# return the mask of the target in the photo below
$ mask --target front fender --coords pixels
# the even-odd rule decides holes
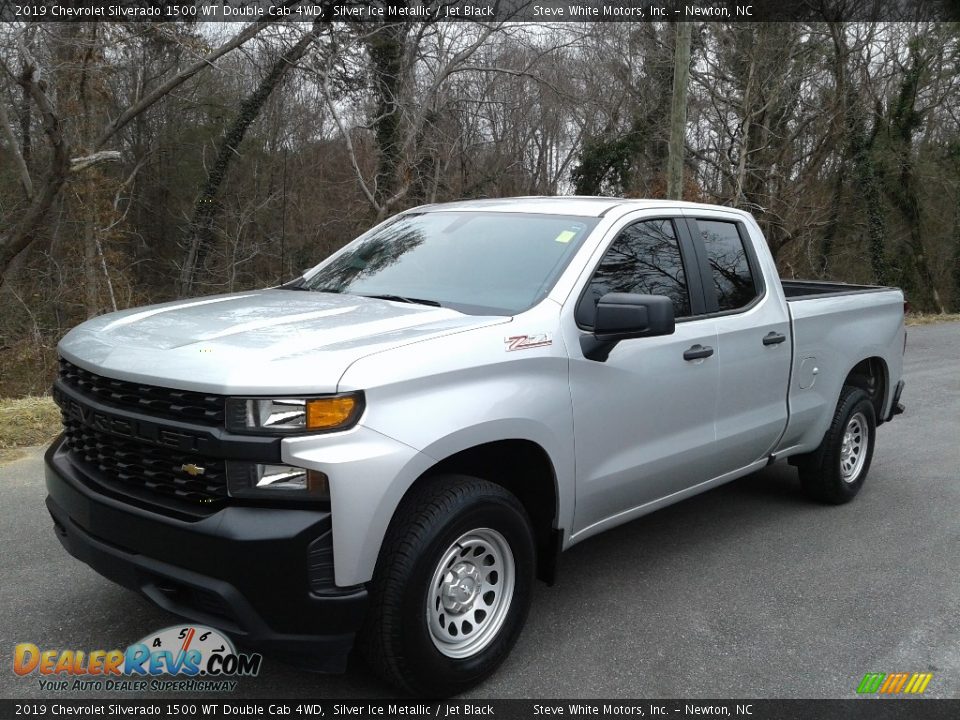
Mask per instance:
[[[342,587],[361,584],[371,579],[386,530],[403,495],[413,482],[435,463],[432,458],[403,443],[368,428],[360,426],[348,432],[322,436],[306,436],[284,440],[281,447],[282,462],[325,472],[330,483],[335,583]]]
[[[455,454],[486,443],[505,440],[527,440],[543,448],[554,468],[559,503],[557,526],[566,530],[572,526],[574,494],[573,418],[568,380],[569,362],[561,341],[515,352],[506,349],[505,335],[543,333],[552,338],[557,309],[548,303],[529,316],[501,325],[476,329],[454,336],[414,343],[362,358],[348,368],[339,382],[338,391],[363,390],[367,403],[359,428],[395,445],[388,463],[380,453],[358,473],[356,482],[331,481],[336,583],[353,584],[370,580],[385,532],[400,500],[413,483],[433,465]]]

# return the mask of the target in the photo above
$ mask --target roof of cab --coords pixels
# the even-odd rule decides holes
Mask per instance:
[[[640,199],[592,196],[530,196],[524,197],[495,198],[459,201],[426,205],[411,209],[410,212],[455,211],[468,211],[473,210],[495,212],[535,213],[595,217],[601,217],[613,208],[632,209],[657,208],[701,208],[721,209],[719,206],[664,199]],[[729,211],[733,208],[721,208]]]

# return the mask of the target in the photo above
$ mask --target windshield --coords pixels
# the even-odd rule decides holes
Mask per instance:
[[[515,213],[438,211],[403,215],[384,226],[355,240],[343,251],[306,278],[301,288],[319,291],[383,297],[404,301],[437,304],[471,314],[496,314],[511,315],[528,309],[544,298],[586,236],[599,220],[595,218]]]

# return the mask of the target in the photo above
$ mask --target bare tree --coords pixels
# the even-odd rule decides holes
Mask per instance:
[[[224,135],[213,164],[208,171],[194,206],[193,215],[187,229],[185,258],[181,267],[179,294],[185,296],[191,293],[197,269],[202,266],[214,237],[214,225],[218,212],[217,196],[232,161],[236,155],[250,125],[256,120],[268,99],[291,69],[302,59],[322,32],[323,26],[319,20],[292,45],[280,54],[252,93],[241,103],[237,115]]]
[[[676,30],[674,65],[674,72],[670,124],[670,139],[669,143],[667,197],[674,199],[682,199],[684,155],[687,107],[687,92],[690,64],[691,23],[677,23]]]
[[[64,133],[62,112],[57,109],[47,92],[48,85],[41,68],[21,35],[19,48],[24,67],[23,73],[16,75],[4,61],[3,70],[26,90],[42,119],[43,128],[52,152],[46,171],[39,182],[32,182],[36,189],[28,209],[12,227],[0,234],[0,280],[2,280],[13,259],[33,242],[36,230],[46,218],[55,199],[71,174],[88,168],[100,161],[115,159],[113,152],[102,153],[103,148],[125,126],[191,78],[211,66],[221,57],[244,44],[267,26],[267,21],[258,21],[249,25],[195,62],[175,73],[144,96],[137,99],[104,127],[86,155],[70,159],[71,149]],[[58,32],[68,32],[63,27]]]

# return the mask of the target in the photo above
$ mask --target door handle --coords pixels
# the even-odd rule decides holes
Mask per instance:
[[[786,340],[786,335],[771,331],[763,338],[762,342],[764,346],[776,345],[782,343]]]
[[[699,344],[695,344],[683,353],[684,360],[689,361],[707,358],[714,354],[714,348],[707,346],[703,346]]]

